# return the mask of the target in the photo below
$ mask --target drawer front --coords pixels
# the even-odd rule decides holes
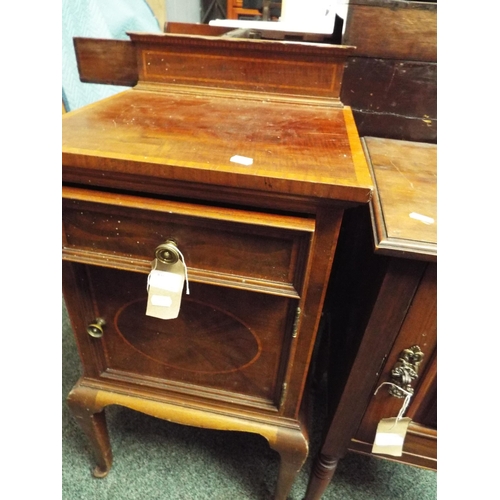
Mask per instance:
[[[190,281],[201,282],[261,291],[294,297],[300,296],[301,279],[314,229],[314,221],[310,219],[237,210],[103,193],[88,192],[84,190],[66,188],[63,197],[63,258],[73,261],[142,272],[149,271],[156,247],[168,239],[174,239],[183,255],[188,268]]]
[[[173,320],[162,320],[145,315],[147,296],[141,274],[94,266],[78,266],[82,277],[88,284],[89,300],[93,305],[93,315],[105,321],[102,338],[93,338],[86,333],[84,324],[76,329],[80,344],[89,343],[100,353],[93,356],[93,361],[101,359],[94,373],[101,379],[117,383],[135,384],[155,390],[186,395],[196,398],[206,398],[277,411],[289,350],[297,300],[293,299],[197,283],[192,284],[190,296],[183,296],[179,317]]]

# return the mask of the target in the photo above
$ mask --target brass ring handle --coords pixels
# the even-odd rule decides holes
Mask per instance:
[[[155,257],[161,262],[165,264],[174,264],[179,261],[180,255],[175,240],[168,240],[160,245],[155,249]]]
[[[99,338],[102,337],[104,332],[103,327],[106,323],[104,319],[100,318],[96,318],[95,322],[88,325],[86,330],[89,335],[95,338]]]

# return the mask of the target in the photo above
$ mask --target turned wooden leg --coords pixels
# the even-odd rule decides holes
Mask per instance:
[[[305,498],[303,500],[319,500],[332,479],[337,467],[339,460],[339,458],[322,454],[319,454],[314,462],[313,469],[310,476]]]
[[[301,431],[295,430],[288,430],[284,431],[280,429],[277,436],[274,440],[269,440],[270,447],[280,454],[280,463],[278,479],[275,492],[274,500],[286,500],[295,480],[303,465],[308,455],[308,441]]]
[[[89,402],[89,390],[75,387],[70,393],[67,399],[67,403],[73,416],[90,441],[94,452],[97,464],[93,472],[94,477],[102,478],[108,474],[112,464],[112,454],[104,410],[93,407]]]

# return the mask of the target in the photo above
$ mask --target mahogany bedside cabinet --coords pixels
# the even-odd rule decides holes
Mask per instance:
[[[362,140],[375,186],[374,195],[369,205],[346,211],[340,235],[331,284],[325,304],[325,311],[336,330],[331,337],[329,380],[331,415],[319,454],[315,461],[306,496],[307,500],[320,499],[332,478],[338,463],[348,450],[371,454],[380,420],[398,417],[407,396],[410,398],[404,416],[410,418],[402,449],[390,454],[386,448],[377,449],[377,456],[430,469],[437,470],[437,234],[436,185],[437,176],[436,145],[371,137]]]
[[[344,209],[369,202],[373,185],[351,112],[338,99],[344,61],[351,47],[175,34],[131,34],[129,41],[75,39],[81,78],[89,82],[128,84],[132,88],[63,116],[63,292],[84,372],[68,396],[70,410],[92,443],[97,463],[94,475],[102,478],[111,470],[112,458],[104,407],[117,404],[171,422],[213,429],[250,432],[262,435],[281,456],[275,498],[284,500],[309,451],[302,401]]]

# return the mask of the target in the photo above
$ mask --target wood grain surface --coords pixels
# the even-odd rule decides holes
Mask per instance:
[[[396,0],[355,0],[349,2],[349,10],[343,43],[357,46],[357,56],[362,56],[420,61],[437,61],[437,3]]]
[[[66,114],[63,118],[63,180],[76,167],[92,170],[95,178],[103,171],[103,182],[121,174],[141,177],[145,186],[149,177],[155,185],[162,178],[253,189],[263,191],[359,202],[370,200],[372,182],[359,146],[359,141],[349,109],[250,100],[234,96],[230,98],[200,94],[186,94],[146,91],[134,89],[119,94],[92,106]],[[236,155],[251,159],[253,164],[247,166],[230,160]]]
[[[371,206],[375,229],[375,243],[377,251],[387,254],[435,259],[437,255],[437,145],[368,137],[363,139],[377,189]]]

